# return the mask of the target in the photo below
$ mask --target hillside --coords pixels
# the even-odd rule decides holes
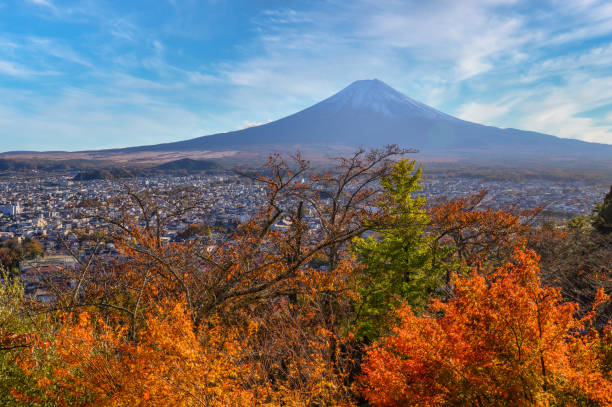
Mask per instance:
[[[169,162],[153,167],[157,170],[168,171],[180,171],[195,172],[213,170],[220,169],[220,166],[214,162],[206,160],[197,160],[187,158],[181,159]]]

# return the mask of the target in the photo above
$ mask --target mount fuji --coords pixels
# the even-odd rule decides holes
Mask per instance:
[[[575,157],[584,156],[612,159],[612,145],[585,142],[573,139],[566,139],[544,134],[514,129],[502,129],[462,120],[444,113],[410,98],[377,79],[356,81],[334,95],[312,106],[294,114],[266,124],[241,130],[205,136],[178,142],[113,150],[105,150],[125,153],[138,152],[194,151],[201,150],[213,151],[232,150],[238,151],[307,149],[322,151],[331,148],[379,147],[390,144],[396,144],[402,147],[415,148],[425,155],[439,155],[443,153],[453,153],[477,157],[482,155],[503,157],[508,159],[526,157]]]
[[[391,144],[420,150],[419,159],[428,157],[441,158],[449,157],[497,163],[527,161],[538,163],[546,161],[554,164],[560,160],[569,160],[587,165],[594,160],[612,168],[612,145],[585,142],[573,139],[566,139],[540,133],[513,129],[503,129],[462,120],[444,113],[408,97],[378,79],[356,81],[327,99],[294,114],[269,123],[236,131],[205,136],[178,142],[116,149],[57,154],[57,159],[76,158],[103,160],[122,160],[129,162],[146,159],[155,161],[183,158],[215,158],[232,157],[239,160],[243,157],[265,157],[271,152],[300,152],[322,157],[354,150],[358,147],[380,147]],[[38,158],[52,159],[52,153],[39,153]],[[7,154],[0,154],[1,159]]]

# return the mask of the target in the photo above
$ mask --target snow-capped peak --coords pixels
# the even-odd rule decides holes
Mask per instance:
[[[421,116],[432,118],[454,119],[454,118],[426,105],[412,99],[397,91],[383,82],[377,79],[359,80],[354,82],[339,92],[320,103],[321,107],[325,107],[337,111],[348,109],[359,110],[367,110],[381,113],[386,116],[406,115]]]

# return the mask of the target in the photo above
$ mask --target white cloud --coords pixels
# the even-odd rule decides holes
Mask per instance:
[[[199,72],[184,71],[189,81],[190,82],[197,85],[203,85],[218,82],[219,78],[212,75]]]
[[[524,128],[568,138],[575,138],[587,141],[612,144],[612,121],[607,117],[587,117],[585,113],[603,106],[612,105],[612,78],[590,78],[582,74],[576,74],[563,86],[555,86],[550,88],[543,95],[540,89],[540,97],[533,96],[522,105],[517,121]]]
[[[29,93],[4,94],[5,98],[0,103],[0,139],[17,138],[22,140],[22,148],[41,150],[75,150],[105,148],[139,145],[192,138],[207,134],[210,129],[206,127],[205,118],[178,105],[164,102],[137,91],[121,91],[113,90],[108,93],[99,88],[85,89],[68,88],[55,97],[45,97],[33,98]],[[34,114],[24,112],[15,108],[10,101],[18,101],[28,104],[28,110]]]
[[[586,141],[612,144],[612,113],[600,115],[586,115],[602,106],[612,105],[612,77],[591,77],[577,71],[566,75],[566,80],[562,83],[557,84],[545,83],[505,93],[504,99],[491,103],[469,102],[459,107],[456,112],[459,117],[468,120],[501,127],[511,127],[540,132],[567,138],[574,138]]]
[[[49,7],[52,8],[54,7],[52,3],[48,0],[28,0],[28,2],[41,6]]]
[[[25,68],[9,61],[0,60],[0,74],[11,76],[20,77],[25,77],[30,76],[30,72],[29,74]]]
[[[482,124],[491,124],[505,115],[511,110],[511,104],[482,103],[470,102],[463,105],[458,109],[457,116],[458,117],[464,120],[470,121]]]
[[[29,47],[33,50],[39,53],[43,53],[51,56],[88,67],[92,67],[93,65],[89,60],[77,52],[72,48],[55,40],[47,38],[33,37],[27,37],[28,42],[21,46],[25,47]]]
[[[524,17],[517,14],[495,13],[495,7],[513,2],[495,1],[484,2],[472,1],[460,1],[407,2],[383,1],[377,2],[365,2],[364,7],[370,8],[369,12],[362,10],[363,27],[359,28],[356,34],[362,37],[387,46],[410,50],[421,58],[429,60],[433,63],[440,61],[451,64],[456,76],[455,80],[462,80],[490,70],[494,65],[495,59],[505,52],[510,52],[531,40],[534,34],[524,28]]]
[[[240,130],[252,127],[260,126],[261,125],[266,124],[266,122],[254,122],[246,121],[244,122],[236,129]]]
[[[271,9],[262,12],[260,17],[256,18],[260,24],[293,24],[309,22],[313,22],[313,20],[308,13],[298,12],[294,10],[290,9],[279,9],[277,10]]]
[[[25,79],[30,78],[35,76],[46,75],[54,75],[58,73],[51,71],[39,71],[33,70],[22,65],[9,61],[4,60],[0,60],[0,75],[12,76],[13,77]]]

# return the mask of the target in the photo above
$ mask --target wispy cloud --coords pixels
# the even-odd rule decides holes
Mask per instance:
[[[31,76],[31,73],[28,72],[25,67],[23,67],[9,61],[0,60],[0,73],[6,75],[18,77],[22,78],[24,77]]]
[[[61,59],[88,67],[92,67],[93,65],[88,59],[77,52],[69,46],[48,38],[30,37],[27,39],[29,44],[25,43],[27,48],[28,44],[35,52],[47,54],[47,55]]]
[[[30,69],[22,65],[9,61],[4,60],[0,60],[0,75],[4,75],[22,79],[31,78],[36,76],[49,75],[56,75],[58,72],[48,71],[38,71]]]
[[[52,8],[54,8],[54,5],[48,0],[26,0],[30,3],[41,6]]]
[[[489,124],[508,114],[511,110],[514,104],[515,103],[483,103],[469,102],[460,107],[457,112],[457,116],[465,120],[485,124]]]
[[[471,102],[464,104],[457,109],[457,115],[466,120],[501,126],[527,129],[569,138],[575,138],[593,142],[610,143],[612,135],[611,116],[605,114],[592,116],[587,113],[602,107],[609,110],[612,105],[612,77],[591,77],[577,71],[568,75],[563,83],[542,83],[531,89],[521,89],[506,93],[505,99],[490,103],[477,103]]]
[[[494,60],[503,53],[507,53],[533,39],[533,33],[524,29],[524,17],[520,14],[508,11],[502,13],[496,12],[496,8],[514,2],[496,1],[466,1],[462,2],[450,1],[412,2],[401,3],[384,0],[380,2],[366,2],[361,6],[365,21],[357,34],[374,42],[398,49],[415,52],[418,57],[454,65],[452,71],[459,81],[487,71],[494,67]],[[369,11],[363,10],[366,6]]]
[[[247,121],[243,123],[236,129],[240,130],[252,127],[260,126],[261,125],[266,124],[266,122],[253,122]]]

